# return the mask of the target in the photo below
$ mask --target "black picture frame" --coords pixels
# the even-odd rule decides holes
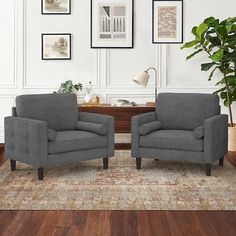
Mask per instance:
[[[184,0],[153,0],[152,3],[152,43],[155,44],[181,44],[183,43],[184,33]],[[180,31],[181,35],[181,39],[177,41],[156,41],[155,38],[155,2],[180,2],[181,4],[181,14],[182,14],[180,18],[181,19],[181,23],[180,25],[181,29]]]
[[[94,46],[93,43],[93,31],[94,27],[93,22],[93,4],[94,0],[90,0],[90,47],[93,49],[133,49],[134,47],[134,0],[128,0],[130,1],[132,6],[131,7],[131,18],[132,16],[131,23],[131,45],[129,46]],[[104,3],[104,1],[100,1],[103,3]]]
[[[68,12],[45,12],[44,9],[44,1],[47,1],[45,0],[41,0],[41,14],[44,15],[71,15],[71,0],[68,0],[69,6],[69,8]]]
[[[72,50],[71,52],[72,34],[70,33],[42,33],[41,36],[41,59],[44,60],[71,60],[72,57],[71,56]],[[69,45],[68,46],[68,52],[69,56],[67,57],[45,57],[45,46],[44,48],[45,42],[45,37],[47,36],[51,37],[55,36],[53,37],[59,36],[57,37],[63,36],[67,36],[68,38]]]

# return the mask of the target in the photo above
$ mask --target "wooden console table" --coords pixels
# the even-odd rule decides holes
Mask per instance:
[[[91,107],[81,106],[80,105],[79,110],[83,112],[88,112],[102,114],[113,116],[115,120],[115,133],[131,133],[131,120],[132,116],[137,115],[144,113],[156,111],[154,106],[139,105],[131,107],[129,106],[125,107],[125,106],[120,107],[114,106],[112,106],[108,104],[103,105]],[[116,143],[116,149],[130,149],[130,143]]]

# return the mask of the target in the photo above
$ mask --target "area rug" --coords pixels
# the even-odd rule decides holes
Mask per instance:
[[[44,181],[38,181],[35,169],[28,165],[17,163],[17,169],[14,173],[10,171],[9,161],[5,162],[0,169],[0,209],[3,210],[236,210],[236,168],[226,160],[223,168],[218,166],[218,162],[214,164],[211,177],[206,177],[205,174],[204,166],[196,164],[189,164],[165,162],[150,160],[143,160],[141,170],[136,170],[135,161],[131,156],[129,151],[116,151],[115,157],[110,159],[108,170],[103,170],[102,165],[102,159],[98,160],[81,162],[77,165],[52,168],[46,168]]]

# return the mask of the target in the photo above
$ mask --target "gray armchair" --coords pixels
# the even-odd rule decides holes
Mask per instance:
[[[103,158],[103,163],[104,169],[108,169],[108,158],[114,156],[114,121],[113,117],[102,115],[79,112],[77,105],[77,99],[75,94],[65,95],[67,94],[43,94],[39,95],[21,95],[16,98],[16,108],[13,108],[13,116],[5,118],[5,156],[10,159],[12,172],[16,169],[16,161],[18,161],[32,165],[38,169],[38,179],[42,181],[44,168],[45,167],[77,162],[81,160],[88,160],[92,159]]]
[[[150,158],[168,161],[183,161],[197,163],[201,163],[206,165],[206,175],[210,177],[212,164],[218,159],[222,167],[223,165],[224,155],[227,154],[228,146],[228,116],[220,113],[219,99],[217,95],[207,94],[193,94],[163,93],[158,95],[158,100],[156,112],[148,113],[132,117],[132,156],[136,158],[137,169],[141,169],[141,158]]]

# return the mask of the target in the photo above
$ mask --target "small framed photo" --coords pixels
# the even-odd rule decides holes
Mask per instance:
[[[91,48],[133,48],[133,22],[134,4],[134,0],[91,0]]]
[[[63,15],[67,14],[67,15],[71,14],[71,0],[41,0],[41,12],[44,16],[44,14],[50,15],[54,14],[59,15]]]
[[[156,44],[179,44],[183,43],[183,0],[153,0],[153,14],[152,19],[153,17],[152,33],[153,43]]]
[[[42,60],[70,60],[71,58],[71,34],[42,34]]]

